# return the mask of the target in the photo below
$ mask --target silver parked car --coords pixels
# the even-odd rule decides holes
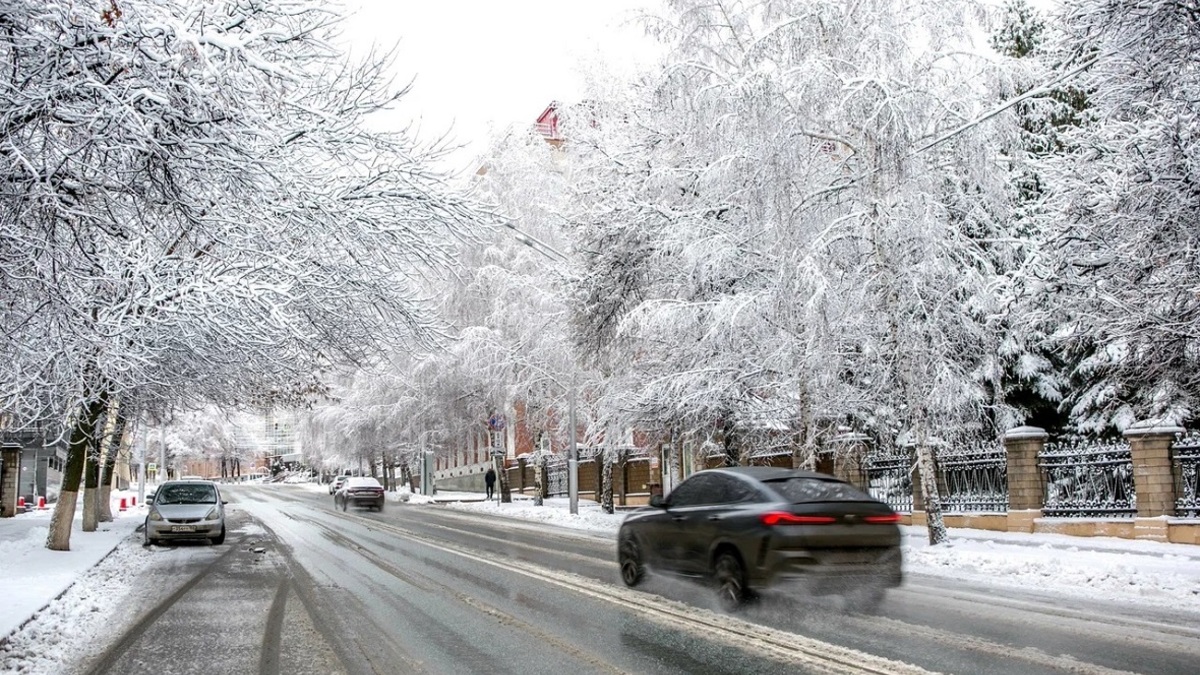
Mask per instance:
[[[344,484],[350,476],[348,475],[338,475],[329,485],[329,494],[335,494]]]
[[[159,486],[149,506],[149,510],[145,523],[145,545],[151,545],[167,539],[207,539],[214,545],[222,544],[226,536],[224,501],[215,482],[203,480],[179,480],[165,482]]]

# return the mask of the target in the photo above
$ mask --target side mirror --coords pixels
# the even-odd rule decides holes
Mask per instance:
[[[223,499],[221,501],[222,506],[228,504],[228,501]]]
[[[649,504],[651,507],[660,508],[667,508],[667,503],[662,495],[655,494],[650,497]]]
[[[147,504],[148,503],[152,503],[154,500],[156,496],[156,492],[151,492],[147,494],[145,499]]]

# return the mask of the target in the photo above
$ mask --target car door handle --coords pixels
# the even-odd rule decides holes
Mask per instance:
[[[672,516],[672,520],[676,522],[678,522],[682,521],[686,519],[684,516]]]
[[[722,519],[722,516],[718,515],[711,515],[707,517],[708,522],[709,521],[718,521]]]

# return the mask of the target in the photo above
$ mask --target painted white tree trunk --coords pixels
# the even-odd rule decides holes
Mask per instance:
[[[936,464],[933,453],[933,447],[927,443],[920,443],[917,447],[918,470],[922,491],[927,522],[927,527],[930,545],[935,545],[947,542],[949,538],[943,519],[940,496],[940,492],[937,481]]]
[[[71,529],[74,518],[76,502],[78,497],[78,492],[61,491],[52,515],[46,546],[49,550],[69,551]]]

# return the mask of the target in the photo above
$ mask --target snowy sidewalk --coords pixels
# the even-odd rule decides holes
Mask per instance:
[[[67,589],[111,552],[125,538],[131,535],[144,518],[144,510],[137,508],[119,512],[114,498],[113,521],[99,524],[97,531],[89,533],[82,532],[82,506],[77,506],[70,543],[70,551],[51,551],[45,547],[53,508],[36,510],[0,520],[0,641],[2,641]]]

